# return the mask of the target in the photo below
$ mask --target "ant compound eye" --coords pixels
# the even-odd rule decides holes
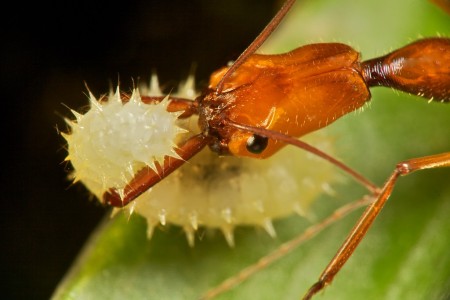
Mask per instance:
[[[254,154],[259,154],[266,149],[266,148],[268,144],[268,139],[269,138],[254,134],[249,138],[248,138],[246,147],[248,151]]]

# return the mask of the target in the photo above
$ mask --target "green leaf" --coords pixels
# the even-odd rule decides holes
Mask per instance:
[[[146,240],[146,225],[144,219],[134,215],[129,220],[121,214],[110,220],[105,220],[92,237],[66,277],[55,293],[54,299],[196,299],[206,291],[268,253],[282,243],[301,233],[310,225],[310,221],[294,216],[274,222],[278,237],[273,239],[250,228],[239,228],[236,233],[236,248],[229,248],[221,235],[206,236],[190,249],[180,228],[172,227],[164,231],[156,230],[152,240]],[[450,171],[449,168],[423,171],[401,178],[385,208],[357,250],[332,283],[316,299],[447,299],[450,294],[450,257],[449,253],[450,211]],[[363,112],[352,113],[326,129],[334,138],[339,158],[381,186],[393,170],[396,163],[406,159],[445,152],[450,150],[450,105],[434,103],[387,89],[378,88],[372,91],[373,99]],[[282,27],[265,46],[264,52],[286,51],[303,44],[321,41],[338,41],[350,44],[361,52],[364,58],[378,56],[420,37],[450,34],[450,17],[429,2],[418,0],[388,1],[315,0],[298,3]],[[235,288],[221,295],[217,299],[298,299],[317,279],[344,239],[361,212],[359,210],[326,230],[274,264],[269,266]],[[365,192],[358,184],[349,179],[335,187],[335,195],[320,197],[311,209],[319,221],[337,207],[362,197]]]

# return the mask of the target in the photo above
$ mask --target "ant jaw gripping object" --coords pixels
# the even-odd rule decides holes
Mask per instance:
[[[196,109],[195,102],[185,99],[187,93],[165,97],[157,93],[145,94],[148,88],[140,88],[142,92],[134,91],[132,95],[117,92],[108,97],[102,97],[98,100],[90,93],[91,109],[83,115],[73,111],[76,120],[67,122],[72,129],[70,134],[63,135],[68,142],[69,158],[74,168],[73,177],[84,184],[99,199],[115,208],[114,213],[124,209],[130,213],[137,213],[147,220],[149,238],[155,227],[171,224],[179,225],[185,232],[190,245],[194,245],[196,232],[202,227],[219,229],[224,235],[228,244],[234,245],[234,227],[241,225],[261,227],[272,236],[276,236],[271,220],[295,213],[304,215],[309,205],[318,195],[331,192],[328,183],[336,181],[338,177],[333,173],[333,166],[325,163],[319,168],[320,160],[305,153],[298,155],[296,149],[289,149],[284,153],[264,161],[245,160],[231,156],[218,158],[216,154],[205,148],[212,141],[212,137],[199,134],[196,118],[185,112]],[[332,153],[332,147],[328,139],[321,134],[308,140],[318,142],[327,152]],[[141,152],[161,153],[148,161],[142,159]],[[265,190],[255,191],[254,186],[267,186]],[[150,129],[158,134],[152,135],[141,128]],[[130,153],[123,157],[116,157],[118,153]],[[298,176],[306,179],[297,184]],[[205,195],[204,184],[209,187]],[[153,145],[158,152],[152,152]],[[93,149],[104,149],[99,152]],[[147,189],[156,183],[155,187]],[[283,191],[278,190],[283,185]]]

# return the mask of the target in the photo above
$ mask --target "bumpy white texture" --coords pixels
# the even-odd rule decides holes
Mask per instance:
[[[303,216],[310,203],[319,195],[330,190],[330,184],[337,179],[335,168],[330,164],[304,151],[288,146],[272,157],[265,160],[231,157],[220,157],[208,149],[204,150],[162,181],[146,192],[125,208],[130,214],[134,212],[146,217],[148,225],[148,235],[151,236],[155,227],[174,224],[184,228],[189,244],[194,245],[196,231],[201,227],[221,229],[229,245],[234,245],[233,231],[236,226],[243,225],[257,226],[265,229],[272,236],[276,236],[272,220],[290,215],[295,212]],[[173,148],[180,138],[179,134],[186,129],[190,135],[198,132],[196,116],[182,121],[176,119],[178,114],[168,113],[166,109],[167,102],[147,105],[140,101],[139,95],[136,91],[128,103],[122,104],[118,94],[106,103],[98,103],[91,94],[91,108],[84,116],[74,112],[77,120],[68,122],[72,128],[72,134],[64,136],[68,142],[69,157],[74,168],[75,178],[83,182],[99,199],[104,191],[112,187],[122,188],[143,165],[153,165],[153,159],[161,162],[163,155],[175,155]],[[332,154],[332,147],[329,139],[318,133],[306,139],[326,152]],[[179,89],[179,97],[195,97],[193,78],[189,78]],[[141,87],[141,92],[161,96],[156,77],[152,77],[149,87]],[[184,141],[189,136],[181,135]]]
[[[231,157],[219,157],[208,149],[204,150],[186,164],[138,198],[128,209],[142,215],[147,219],[149,237],[155,227],[171,223],[181,226],[185,231],[190,244],[194,245],[195,233],[201,226],[220,229],[230,245],[234,245],[233,231],[236,226],[245,225],[261,227],[271,236],[277,235],[271,221],[297,213],[305,217],[310,203],[320,195],[331,191],[330,184],[337,179],[335,169],[328,163],[312,155],[288,146],[272,157],[265,160]],[[322,140],[316,136],[307,140],[319,143],[321,149],[330,152],[332,147],[327,139]]]
[[[174,149],[176,140],[179,134],[185,131],[175,124],[180,113],[169,113],[166,109],[168,102],[167,98],[157,104],[146,104],[142,102],[138,90],[134,91],[128,101],[123,101],[118,88],[116,93],[110,96],[107,101],[97,101],[94,96],[90,94],[90,110],[83,116],[74,111],[76,121],[68,121],[71,128],[71,134],[65,135],[68,145],[68,158],[75,170],[73,175],[76,181],[80,181],[99,198],[109,188],[122,188],[128,183],[135,173],[147,165],[155,170],[155,161],[162,163],[165,156],[179,157]]]

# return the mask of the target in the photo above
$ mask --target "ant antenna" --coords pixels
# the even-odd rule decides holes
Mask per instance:
[[[245,62],[247,58],[255,52],[266,40],[275,29],[276,29],[295,2],[295,0],[287,0],[278,12],[269,23],[255,39],[239,56],[233,64],[227,71],[218,84],[215,93],[217,95],[223,91],[223,87],[225,82],[236,70],[241,65]]]
[[[230,119],[224,120],[226,124],[236,128],[257,134],[271,139],[276,140],[295,146],[313,154],[331,163],[345,172],[351,176],[357,181],[371,192],[371,193],[376,194],[379,192],[379,188],[373,183],[362,175],[357,172],[340,161],[329,155],[317,148],[309,144],[285,134],[278,132],[266,129],[233,122]]]

